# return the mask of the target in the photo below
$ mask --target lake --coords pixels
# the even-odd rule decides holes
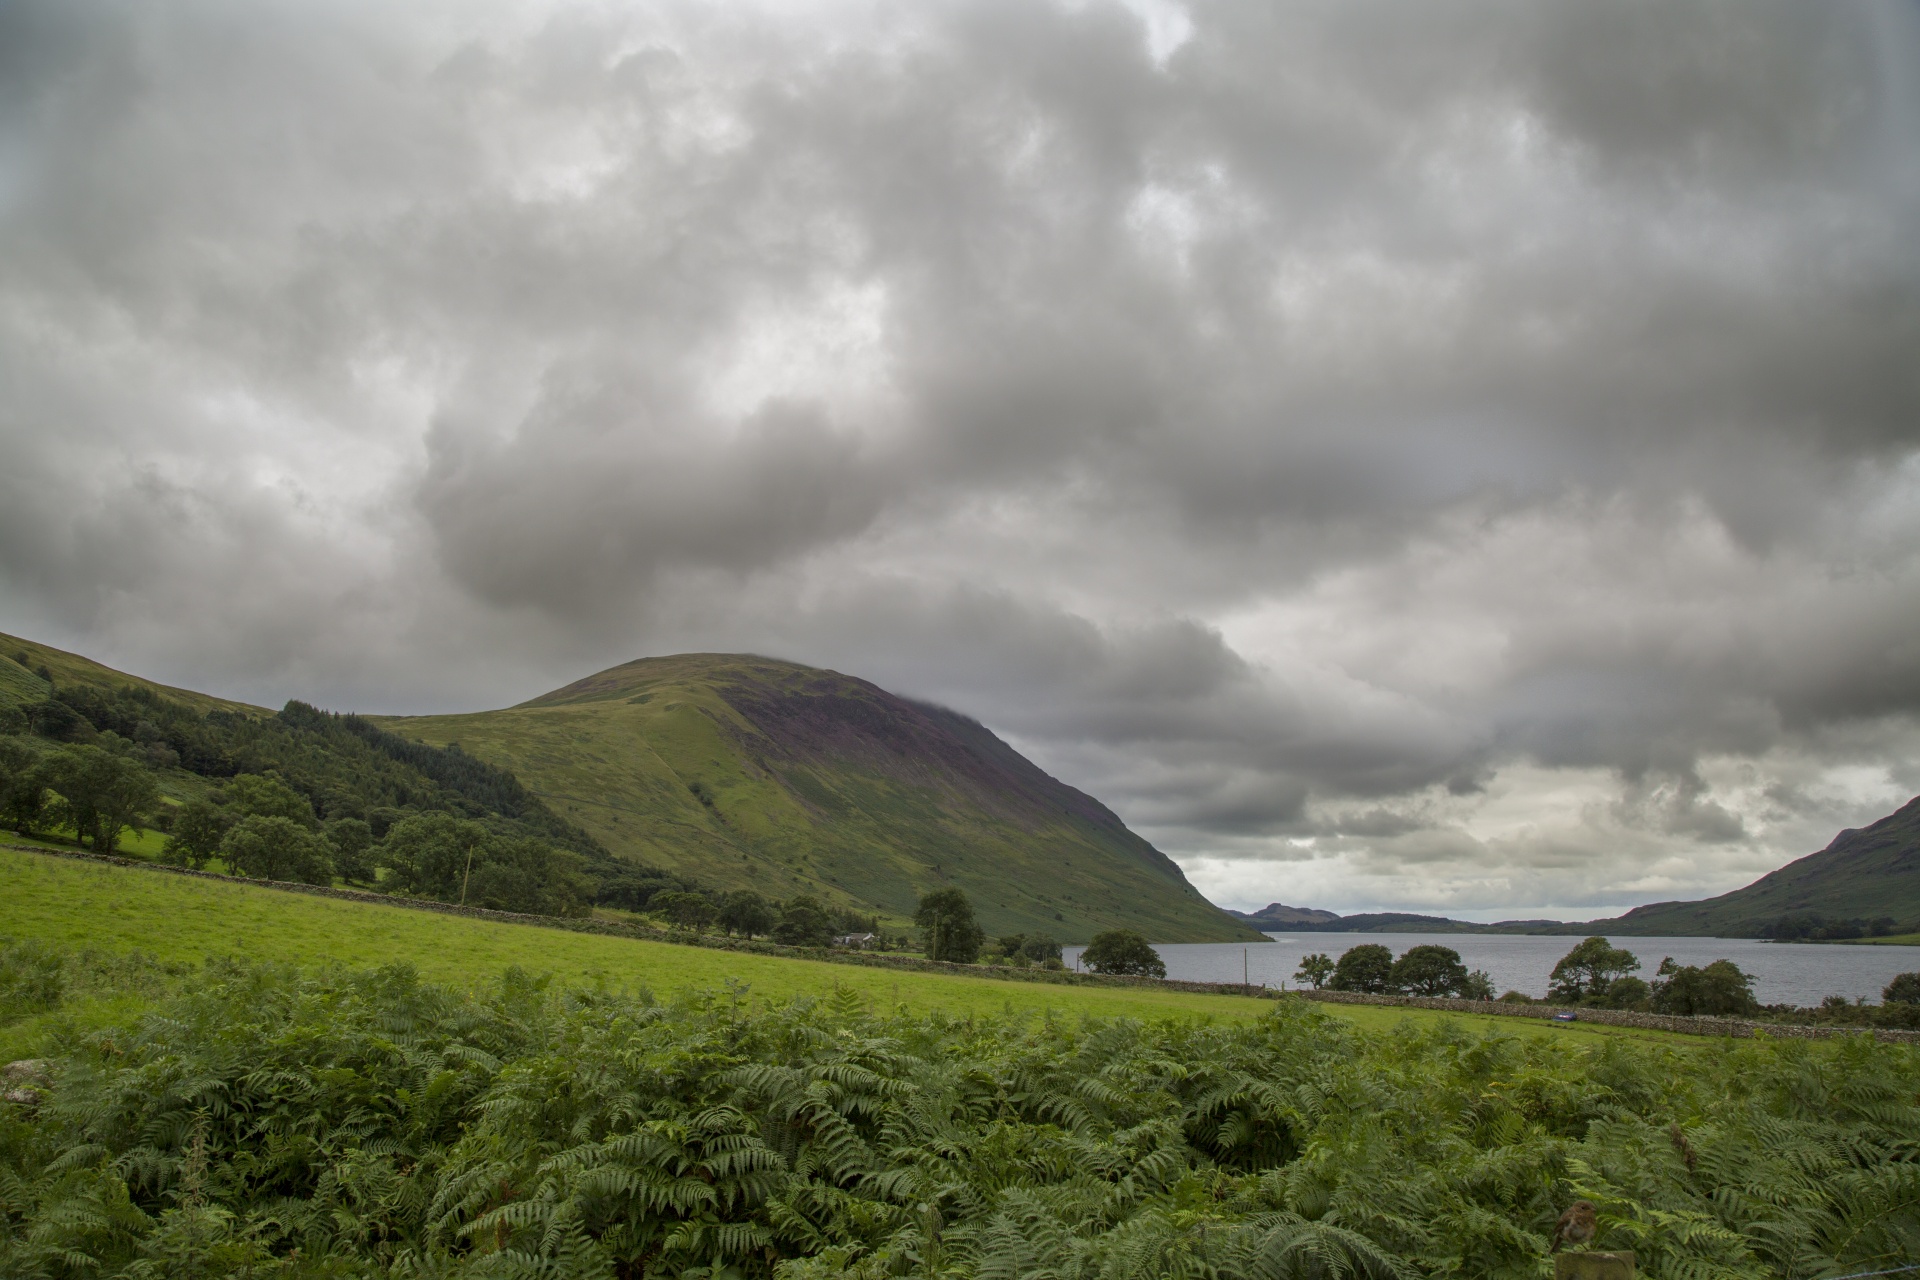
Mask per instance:
[[[1385,933],[1273,933],[1269,944],[1155,944],[1172,979],[1240,983],[1244,959],[1248,980],[1278,988],[1299,986],[1293,975],[1302,956],[1318,951],[1337,959],[1344,950],[1366,943],[1386,945],[1398,956],[1412,946],[1431,943],[1457,950],[1469,969],[1484,969],[1491,975],[1496,993],[1512,989],[1543,998],[1553,965],[1581,940],[1570,936]],[[1651,979],[1662,958],[1670,955],[1680,964],[1703,965],[1717,959],[1730,959],[1754,979],[1755,996],[1762,1002],[1812,1006],[1831,994],[1878,1003],[1883,988],[1896,974],[1920,970],[1920,947],[1781,944],[1752,940],[1685,937],[1612,937],[1611,944],[1629,950],[1642,961],[1641,977]],[[1071,968],[1082,947],[1065,947],[1065,960]]]

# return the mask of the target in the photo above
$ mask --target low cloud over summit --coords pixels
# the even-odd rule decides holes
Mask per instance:
[[[1201,4],[1137,3],[731,4],[12,3],[0,17],[0,624],[172,682],[253,699],[401,711],[499,706],[640,653],[758,651],[839,668],[973,714],[1154,838],[1219,902],[1568,914],[1729,889],[1920,793],[1920,16],[1907,4]]]

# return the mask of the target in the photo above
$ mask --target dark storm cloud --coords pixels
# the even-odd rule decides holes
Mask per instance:
[[[0,6],[0,622],[189,684],[398,709],[502,704],[634,653],[684,647],[770,650],[851,670],[975,713],[1163,839],[1218,895],[1264,902],[1263,867],[1321,865],[1328,902],[1591,903],[1622,889],[1718,890],[1912,794],[1920,691],[1920,360],[1920,42],[1912,9],[1894,4],[1042,4],[730,6],[239,4]],[[1580,878],[1599,850],[1623,875]]]

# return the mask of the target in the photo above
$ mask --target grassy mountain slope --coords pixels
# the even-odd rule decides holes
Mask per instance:
[[[1108,927],[1131,926],[1160,941],[1230,940],[1260,936],[1202,899],[1173,863],[1095,800],[1051,778],[978,724],[950,711],[909,702],[850,676],[752,656],[700,654],[631,661],[505,711],[381,720],[392,731],[435,745],[457,743],[468,753],[511,770],[560,814],[584,827],[613,851],[725,888],[746,887],[781,896],[800,891],[898,919],[910,913],[920,892],[951,885],[966,891],[989,932],[1044,931],[1071,942]]]
[[[116,670],[75,654],[0,632],[0,702],[23,704],[46,699],[52,686],[36,672],[43,668],[57,686],[80,685],[108,691],[129,687],[147,690],[202,714],[217,710],[252,715],[273,714],[267,709],[152,682]]]
[[[1872,919],[1890,917],[1906,928],[1920,925],[1920,797],[1892,814],[1866,827],[1842,831],[1826,849],[1794,861],[1739,890],[1705,900],[1651,903],[1615,919],[1588,922],[1582,928],[1614,934],[1753,936],[1784,916],[1811,912],[1830,919]]]

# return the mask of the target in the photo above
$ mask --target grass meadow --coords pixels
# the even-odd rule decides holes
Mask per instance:
[[[432,981],[459,987],[491,987],[512,966],[570,985],[649,991],[661,996],[744,983],[751,997],[766,1002],[845,991],[878,1009],[950,1013],[1248,1020],[1272,1008],[1264,999],[1152,989],[1079,986],[883,969],[572,932],[563,929],[449,916],[397,906],[328,899],[249,885],[59,858],[15,848],[0,848],[0,937],[34,940],[116,956],[140,953],[162,963],[196,965],[216,956],[303,966],[408,964]],[[1374,1027],[1440,1019],[1522,1035],[1591,1040],[1611,1036],[1686,1041],[1660,1033],[1370,1007],[1322,1006],[1353,1023]],[[107,994],[63,1013],[90,1022],[118,1018],[136,997]],[[0,1033],[0,1051],[24,1052],[40,1027],[33,1019]]]

